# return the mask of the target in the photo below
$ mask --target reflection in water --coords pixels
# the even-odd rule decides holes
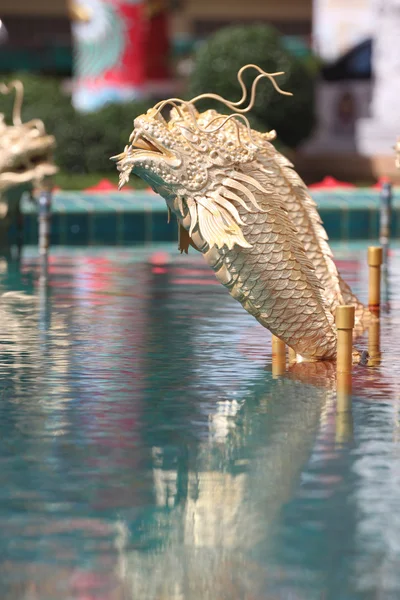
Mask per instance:
[[[159,598],[223,598],[266,597],[267,588],[275,577],[273,569],[265,571],[265,563],[272,559],[276,540],[276,527],[280,509],[290,498],[303,466],[311,451],[329,391],[309,386],[298,386],[297,382],[289,380],[273,381],[266,376],[252,392],[244,387],[240,394],[243,399],[242,407],[231,420],[230,430],[223,444],[217,439],[210,438],[189,452],[187,459],[174,467],[164,468],[162,452],[157,448],[154,475],[158,506],[171,509],[156,519],[147,533],[153,539],[162,534],[159,547],[145,553],[140,549],[130,552],[127,559],[129,564],[126,576],[134,597]]]
[[[350,442],[353,438],[353,426],[352,403],[352,373],[341,372],[337,373],[336,388],[336,441],[340,444],[345,444]]]
[[[40,278],[40,264],[26,256],[19,269],[8,262],[0,275],[1,344],[0,461],[0,586],[1,598],[126,600],[135,599],[302,599],[376,597],[378,574],[385,573],[384,593],[400,594],[400,580],[394,567],[396,554],[396,523],[391,531],[384,521],[400,499],[400,481],[397,477],[398,448],[396,438],[399,388],[392,364],[397,351],[396,321],[383,318],[379,329],[371,330],[357,343],[361,347],[380,345],[381,360],[370,368],[355,367],[352,381],[337,381],[334,363],[282,364],[272,360],[270,337],[215,282],[199,256],[175,257],[159,252],[148,261],[148,249],[85,254],[68,252],[49,257],[48,276]],[[387,536],[378,542],[381,530]]]
[[[379,366],[381,362],[380,339],[380,320],[370,322],[368,329],[368,346],[369,360],[368,362],[369,366]]]

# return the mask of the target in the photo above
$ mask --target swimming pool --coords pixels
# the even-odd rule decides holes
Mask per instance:
[[[183,599],[241,600],[390,599],[400,598],[400,527],[399,332],[400,251],[394,247],[383,289],[386,309],[381,325],[382,364],[374,368],[354,367],[353,412],[341,423],[335,413],[334,367],[326,363],[297,365],[278,378],[271,373],[271,336],[227,294],[199,255],[180,256],[172,245],[129,249],[53,249],[48,282],[40,281],[35,250],[27,248],[20,262],[0,261],[1,320],[0,395],[0,590],[2,599],[146,600]],[[365,301],[367,288],[366,243],[334,247],[343,274]],[[357,345],[367,348],[368,331]]]

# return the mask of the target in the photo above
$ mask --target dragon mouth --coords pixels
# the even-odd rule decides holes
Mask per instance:
[[[148,157],[167,164],[171,167],[179,167],[182,161],[158,141],[148,134],[141,131],[134,131],[131,136],[130,141],[130,145],[125,148],[124,152],[111,158],[119,163],[119,170],[129,167],[130,172],[135,164]]]
[[[157,140],[148,134],[142,131],[138,132],[134,132],[131,137],[130,156],[136,158],[144,158],[147,156],[157,159],[161,159],[169,164],[173,166],[178,164],[176,157],[165,147]]]
[[[11,173],[18,174],[24,173],[27,171],[34,170],[41,167],[42,165],[46,165],[51,164],[52,161],[50,156],[36,155],[32,155],[23,163],[21,163],[10,169],[7,171]]]
[[[132,141],[131,146],[133,150],[141,151],[145,151],[146,153],[159,154],[167,156],[168,154],[167,150],[159,143],[155,140],[151,138],[147,135],[143,133],[138,134],[140,135],[135,135]]]
[[[45,136],[34,139],[19,139],[8,145],[10,146],[9,155],[6,151],[6,143],[0,147],[0,158],[5,158],[0,161],[0,173],[9,172],[19,174],[39,167],[43,164],[51,163],[53,152],[55,145],[55,141],[53,136]]]
[[[177,169],[181,166],[182,162],[181,158],[173,153],[160,142],[141,128],[133,131],[129,139],[130,145],[126,146],[123,152],[110,158],[117,162],[117,168],[120,173],[119,180],[120,178],[119,190],[129,181],[130,174],[135,171],[135,167],[142,168],[145,161],[148,158],[157,165],[167,165],[173,169]],[[151,173],[151,168],[146,172]]]
[[[50,155],[32,155],[25,163],[21,163],[0,173],[0,190],[3,190],[13,186],[38,180],[55,175],[58,170]]]

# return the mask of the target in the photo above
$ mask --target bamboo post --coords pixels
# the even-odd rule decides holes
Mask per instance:
[[[272,337],[272,374],[274,378],[281,375],[285,372],[286,368],[286,346],[284,342],[274,335]]]
[[[375,313],[379,313],[380,307],[381,285],[381,267],[383,259],[382,247],[372,247],[368,248],[369,281],[369,297],[368,302],[370,310]]]
[[[354,306],[345,305],[336,307],[337,346],[337,372],[351,372],[352,368],[352,342],[355,310]]]

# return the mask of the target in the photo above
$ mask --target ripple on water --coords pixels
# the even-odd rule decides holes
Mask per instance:
[[[19,265],[6,262],[0,274],[0,530],[0,589],[2,598],[79,599],[114,600],[131,599],[290,600],[381,598],[390,600],[400,597],[400,519],[397,508],[400,501],[398,368],[400,320],[395,313],[400,284],[398,251],[393,252],[385,296],[392,311],[381,319],[381,364],[372,369],[354,369],[352,415],[335,415],[334,365],[298,365],[279,378],[272,376],[270,336],[217,284],[199,256],[180,257],[170,248],[155,255],[152,247],[121,250],[55,250],[51,258],[48,286],[38,280],[37,259],[29,252]],[[366,282],[365,256],[359,248],[347,248],[338,254],[346,277],[365,298]],[[367,348],[367,334],[357,344]]]

